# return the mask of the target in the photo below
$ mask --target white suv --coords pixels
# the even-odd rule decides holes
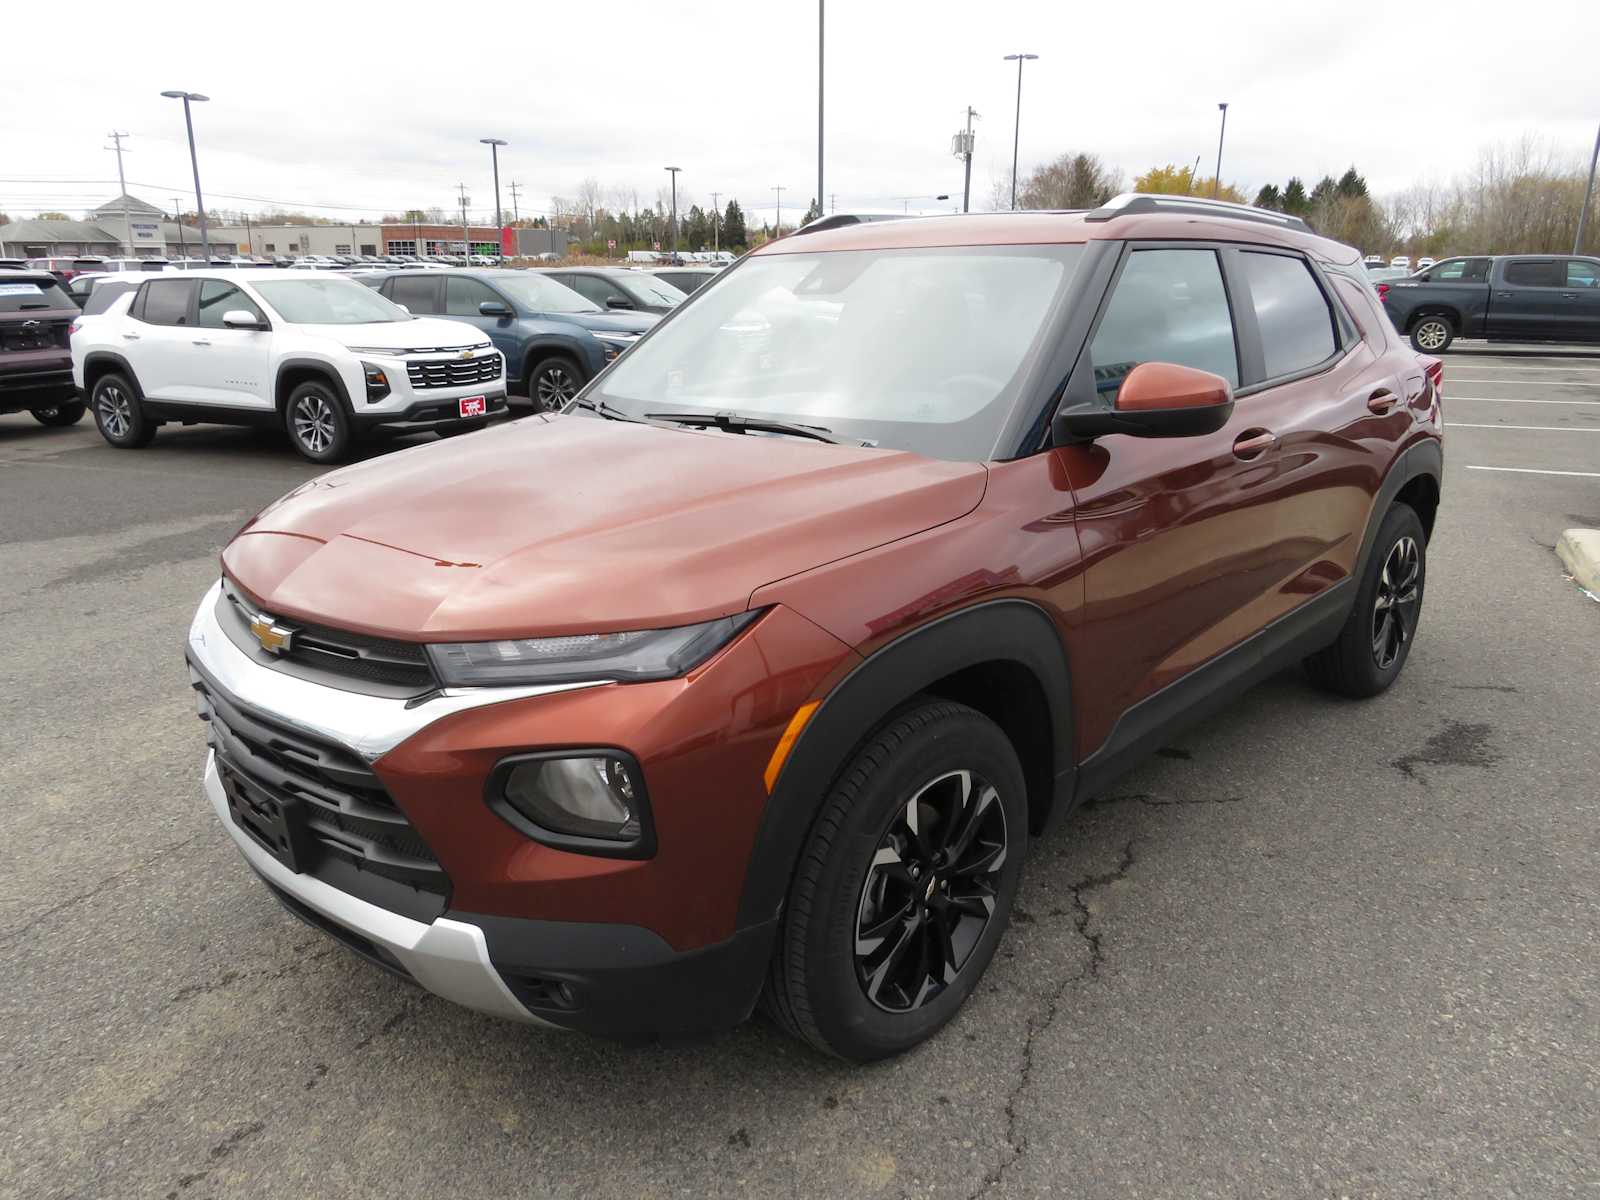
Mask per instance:
[[[135,291],[114,301],[101,317],[74,325],[71,346],[75,382],[86,396],[101,433],[114,447],[147,446],[159,425],[171,421],[282,427],[303,456],[321,464],[339,461],[359,434],[377,428],[406,432],[431,430],[446,435],[478,428],[507,407],[504,360],[479,329],[453,320],[418,318],[352,279],[311,271],[256,269],[150,275]]]

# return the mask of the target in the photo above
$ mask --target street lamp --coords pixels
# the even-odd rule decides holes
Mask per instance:
[[[1213,187],[1213,199],[1217,199],[1220,194],[1220,173],[1226,124],[1226,114],[1229,106],[1227,102],[1219,102],[1218,107],[1221,113],[1221,128],[1219,132],[1219,142],[1216,171]]]
[[[494,138],[481,138],[480,142],[491,146],[495,195],[496,231],[497,239],[501,238],[503,229],[498,176],[498,148],[508,144],[505,140]]]
[[[178,90],[168,90],[160,93],[164,98],[182,99],[195,186],[196,205],[200,223],[204,261],[209,263],[210,255],[206,214],[202,199],[190,106],[192,102],[205,102],[210,99],[206,95]]]
[[[1017,61],[1018,67],[1017,92],[1012,179],[1011,210],[1017,210],[1017,188],[1018,150],[1020,138],[1020,105],[1022,82],[1022,70],[1024,61],[1037,59],[1039,55],[1028,53],[1020,53],[1004,56],[1004,61]]]
[[[678,226],[676,216],[676,175],[682,168],[674,166],[669,166],[662,168],[671,174],[671,237],[670,241],[672,254],[675,260],[677,256],[677,248]]]

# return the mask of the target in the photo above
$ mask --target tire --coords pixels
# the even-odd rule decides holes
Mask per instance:
[[[1433,355],[1444,353],[1456,337],[1454,327],[1449,318],[1441,315],[1425,315],[1414,321],[1410,331],[1410,341],[1413,349],[1420,353]]]
[[[91,391],[90,401],[97,427],[103,438],[113,447],[133,449],[147,447],[155,435],[157,426],[143,413],[139,395],[129,380],[122,374],[113,372],[98,378]]]
[[[763,998],[764,1007],[780,1026],[825,1053],[861,1063],[899,1054],[931,1036],[953,1017],[984,974],[1005,929],[1020,880],[1027,835],[1026,782],[1014,748],[997,725],[971,708],[951,702],[926,700],[901,711],[875,730],[836,782],[815,821],[792,881]],[[954,831],[954,869],[931,854]]]
[[[77,424],[87,412],[87,405],[81,400],[74,399],[50,406],[42,406],[30,410],[32,415],[40,424],[50,427],[65,427]]]
[[[1414,640],[1421,613],[1426,573],[1426,536],[1420,519],[1409,505],[1397,501],[1385,516],[1350,614],[1336,641],[1303,662],[1314,683],[1333,693],[1356,698],[1374,697],[1388,688],[1400,674]]]
[[[582,370],[574,360],[564,355],[551,355],[535,362],[529,370],[527,378],[527,392],[536,412],[559,412],[585,383],[586,378]]]
[[[314,379],[299,384],[291,391],[284,409],[285,428],[291,442],[302,456],[315,463],[330,464],[342,461],[347,455],[353,443],[350,419],[334,386],[324,380]]]

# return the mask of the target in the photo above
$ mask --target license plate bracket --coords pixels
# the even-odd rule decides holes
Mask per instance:
[[[484,416],[487,412],[487,398],[483,394],[459,399],[459,415],[464,418],[469,417]]]
[[[308,869],[313,851],[313,840],[307,823],[304,803],[297,797],[282,797],[271,795],[242,778],[230,769],[223,769],[220,773],[231,816],[238,827],[292,872],[301,873]]]

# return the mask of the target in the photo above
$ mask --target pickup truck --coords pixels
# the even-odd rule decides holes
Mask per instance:
[[[1376,284],[1385,309],[1399,332],[1409,335],[1413,349],[1426,354],[1440,354],[1459,336],[1502,342],[1600,342],[1600,259],[1559,255],[1462,257],[1446,259],[1408,278]]]

